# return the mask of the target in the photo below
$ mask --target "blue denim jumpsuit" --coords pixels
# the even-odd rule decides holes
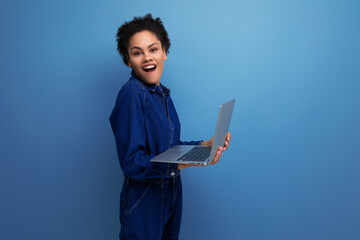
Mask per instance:
[[[180,142],[180,122],[170,95],[170,90],[162,85],[148,85],[137,78],[133,71],[130,79],[121,89],[118,95],[115,106],[110,117],[111,126],[115,137],[119,161],[125,177],[120,198],[120,220],[121,226],[120,239],[157,239],[178,239],[181,221],[182,205],[182,189],[180,172],[177,168],[177,164],[159,163],[150,162],[150,159],[170,148],[172,145],[185,144],[199,145],[201,141]]]

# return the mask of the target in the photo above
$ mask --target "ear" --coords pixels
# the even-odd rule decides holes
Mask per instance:
[[[127,59],[128,65],[131,69],[132,67],[132,66],[130,62],[129,56],[127,56]]]
[[[165,50],[163,50],[163,55],[164,55],[163,59],[164,61],[167,60],[167,55]]]

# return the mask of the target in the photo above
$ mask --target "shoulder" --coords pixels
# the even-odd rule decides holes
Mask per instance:
[[[131,78],[130,79],[130,80],[123,85],[119,92],[119,96],[121,94],[129,95],[138,94],[144,93],[145,89],[145,86],[139,81],[135,79]]]
[[[138,80],[133,78],[129,78],[131,79],[123,85],[118,94],[118,100],[127,101],[133,101],[137,99],[139,100],[144,98],[145,93],[146,91],[145,86]]]

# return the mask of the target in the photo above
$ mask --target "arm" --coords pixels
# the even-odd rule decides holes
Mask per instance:
[[[116,105],[110,119],[111,125],[114,133],[120,164],[125,175],[134,178],[155,178],[169,177],[172,170],[169,164],[161,163],[153,163],[149,160],[155,156],[148,153],[146,139],[146,133],[144,115],[144,93],[142,88],[134,84],[127,84],[120,92],[116,101]],[[173,168],[177,167],[175,164]]]

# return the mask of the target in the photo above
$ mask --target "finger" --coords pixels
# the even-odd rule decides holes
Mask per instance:
[[[215,157],[211,164],[216,164],[220,159],[221,153],[221,149],[220,151],[219,149],[216,153]],[[218,148],[220,149],[220,147]]]
[[[220,146],[218,149],[218,151],[217,153],[219,160],[221,156],[223,151],[223,147]]]
[[[219,159],[223,150],[224,149],[220,146],[219,146],[215,154],[215,156],[213,162],[215,162],[215,160]]]
[[[218,151],[216,155],[214,160],[214,164],[215,164],[219,161],[221,153]]]
[[[229,146],[229,142],[227,141],[225,141],[223,149],[223,151],[226,151]]]
[[[231,141],[231,133],[229,131],[227,134],[226,140],[227,138],[227,141]]]

